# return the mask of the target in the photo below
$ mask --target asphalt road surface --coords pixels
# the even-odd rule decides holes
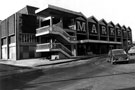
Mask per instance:
[[[50,69],[42,69],[39,71],[34,71],[34,72],[17,75],[14,75],[10,77],[3,79],[0,80],[0,90],[135,90],[135,64],[134,60],[133,60],[128,63],[119,63],[115,65],[111,65],[111,64],[106,62],[104,57],[100,58],[96,58],[96,62],[88,62],[84,64],[68,67],[60,66],[64,68],[55,67]],[[95,63],[98,61],[100,61],[100,63]]]

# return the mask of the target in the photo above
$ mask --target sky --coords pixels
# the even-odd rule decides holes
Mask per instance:
[[[41,9],[43,9],[49,4],[53,5],[67,9],[79,12],[81,12],[87,17],[94,16],[99,20],[103,18],[108,22],[112,21],[115,24],[119,23],[122,27],[124,24],[127,28],[128,26],[132,29],[132,33],[133,41],[135,41],[135,7],[135,0],[0,0],[0,20],[4,20],[5,19],[11,15],[18,11],[27,5],[29,5],[37,7]]]

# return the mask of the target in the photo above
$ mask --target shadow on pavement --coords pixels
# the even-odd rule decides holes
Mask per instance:
[[[25,73],[15,74],[7,78],[1,79],[0,80],[0,90],[23,90],[27,88],[31,88],[35,86],[33,86],[28,84],[27,83],[32,80],[37,78],[43,74],[43,73],[38,70],[38,71],[27,72]]]
[[[129,60],[129,64],[135,63],[135,60]]]
[[[119,89],[114,89],[117,90],[135,90],[135,87],[129,87],[131,88],[127,88]]]

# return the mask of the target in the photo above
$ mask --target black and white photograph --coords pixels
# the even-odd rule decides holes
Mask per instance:
[[[135,0],[1,0],[0,7],[0,73],[0,90],[135,90],[135,10]]]

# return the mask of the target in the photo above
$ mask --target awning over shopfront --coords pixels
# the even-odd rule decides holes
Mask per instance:
[[[79,43],[99,43],[112,44],[122,44],[122,42],[118,42],[110,41],[96,40],[91,40],[87,39],[89,40],[80,40]]]

